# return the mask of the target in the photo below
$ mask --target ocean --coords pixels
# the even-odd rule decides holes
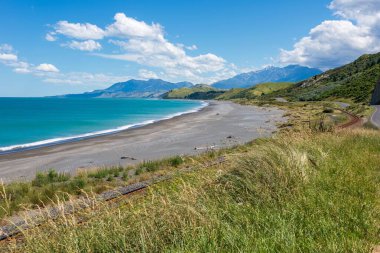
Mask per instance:
[[[11,152],[23,149],[28,149],[58,143],[71,141],[101,135],[109,134],[131,128],[153,123],[157,121],[174,117],[183,114],[197,111],[206,105],[204,102],[197,101],[119,98],[89,99],[47,98],[0,98],[0,153]]]

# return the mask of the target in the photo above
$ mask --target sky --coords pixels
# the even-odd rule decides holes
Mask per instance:
[[[78,0],[0,0],[0,97],[15,97],[42,96],[81,92],[105,88],[114,83],[131,79],[143,79],[158,78],[170,81],[190,81],[194,83],[209,83],[228,78],[237,74],[260,69],[269,65],[280,66],[295,64],[327,70],[347,63],[366,53],[380,52],[380,0],[318,0],[314,1],[296,0],[186,0]]]

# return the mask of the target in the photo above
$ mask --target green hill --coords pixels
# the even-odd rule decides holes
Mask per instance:
[[[351,63],[335,69],[330,70],[299,83],[294,87],[274,93],[273,96],[285,96],[296,100],[307,101],[315,101],[327,99],[335,99],[340,98],[349,99],[355,102],[360,102],[369,103],[376,83],[380,80],[380,53],[376,54],[368,55],[364,55]]]
[[[245,89],[243,88],[232,89],[219,96],[218,99],[227,99],[246,98],[256,98],[264,95],[271,94],[276,91],[277,91],[289,88],[294,86],[294,83],[288,82],[281,82],[277,83],[271,82],[269,83],[265,83],[259,84],[250,88]]]
[[[168,92],[163,95],[163,98],[168,99],[183,99],[187,98],[193,94],[196,93],[205,93],[213,91],[219,91],[219,90],[208,85],[200,84],[199,84],[192,87],[187,87],[176,89],[174,89]]]

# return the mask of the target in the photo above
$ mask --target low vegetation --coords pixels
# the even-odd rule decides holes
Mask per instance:
[[[279,82],[277,83],[263,83],[249,88],[243,89],[232,89],[226,92],[217,98],[218,99],[228,100],[233,99],[255,99],[260,97],[264,95],[272,94],[273,92],[289,88],[294,86],[294,83],[286,82]]]
[[[312,101],[316,101],[330,99],[330,100],[349,99],[356,103],[369,103],[376,84],[380,79],[380,53],[369,55],[363,55],[355,61],[342,67],[327,71],[321,74],[299,83],[294,87],[275,92],[271,95],[285,97],[295,100]]]
[[[74,176],[67,173],[60,173],[52,169],[45,172],[38,172],[32,181],[18,182],[14,182],[7,184],[3,184],[0,193],[0,218],[4,218],[16,214],[20,211],[39,208],[50,204],[54,204],[57,199],[61,200],[66,200],[70,197],[82,196],[86,193],[100,193],[121,186],[145,179],[144,175],[148,172],[152,175],[157,171],[163,173],[170,168],[175,169],[184,162],[185,158],[178,156],[156,161],[146,161],[134,166],[123,167],[119,166],[113,167],[79,171]]]
[[[240,98],[251,99],[257,98],[261,96],[266,94],[270,94],[276,91],[289,88],[294,86],[294,83],[284,82],[279,82],[277,83],[265,83],[259,84],[249,88],[239,88],[228,90],[221,90],[205,85],[197,85],[191,88],[186,88],[176,89],[169,92],[164,95],[163,98],[168,99],[205,99],[203,100],[212,99],[227,100]]]
[[[60,219],[31,230],[25,231],[22,245],[10,244],[12,250],[25,252],[209,252],[369,252],[373,246],[379,243],[379,189],[380,135],[377,131],[359,129],[334,132],[322,132],[309,131],[285,133],[273,138],[257,140],[249,144],[231,149],[216,151],[203,155],[203,161],[209,161],[222,156],[226,159],[224,163],[208,166],[199,162],[191,172],[180,173],[171,180],[160,183],[150,188],[145,194],[132,197],[120,202],[117,206],[101,203],[96,207],[74,215],[66,215]]]
[[[287,122],[278,126],[281,131],[270,138],[255,140],[247,144],[225,149],[210,151],[197,156],[185,157],[178,156],[158,161],[145,161],[135,166],[107,168],[90,171],[81,171],[76,175],[60,174],[53,170],[38,174],[32,182],[14,183],[3,186],[3,195],[0,201],[4,217],[25,208],[33,208],[54,203],[53,199],[60,201],[96,192],[145,180],[160,175],[168,175],[170,179],[150,186],[147,190],[125,198],[120,198],[110,203],[93,200],[93,206],[71,214],[62,214],[60,218],[35,228],[23,232],[22,239],[10,242],[3,247],[12,252],[263,252],[369,252],[380,243],[379,229],[380,155],[380,132],[369,128],[339,130],[335,127],[348,121],[347,115],[336,109],[336,103],[327,101],[315,102],[296,101],[290,102],[277,101],[266,95],[279,91],[274,84],[265,84],[257,88],[232,90],[224,94],[237,103],[280,108],[286,110]],[[368,117],[369,107],[362,104],[352,103],[348,110],[356,114]],[[281,89],[285,90],[294,84],[284,84]]]
[[[189,88],[185,87],[186,88],[175,89],[168,92],[163,95],[163,98],[168,99],[195,99],[198,98],[194,96],[194,93],[197,93],[198,95],[202,95],[198,93],[218,92],[219,90],[210,86],[206,85],[198,84],[193,87]]]

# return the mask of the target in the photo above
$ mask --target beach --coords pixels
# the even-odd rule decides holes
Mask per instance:
[[[197,112],[179,116],[137,128],[127,130],[116,133],[73,142],[44,147],[0,156],[0,176],[5,182],[21,180],[27,180],[33,178],[37,171],[52,169],[62,172],[75,173],[78,169],[93,168],[118,165],[124,166],[138,163],[149,160],[154,160],[177,155],[191,155],[213,149],[242,144],[257,138],[269,136],[276,130],[276,122],[284,121],[283,113],[280,109],[251,106],[244,106],[228,102],[211,101],[208,106]]]

